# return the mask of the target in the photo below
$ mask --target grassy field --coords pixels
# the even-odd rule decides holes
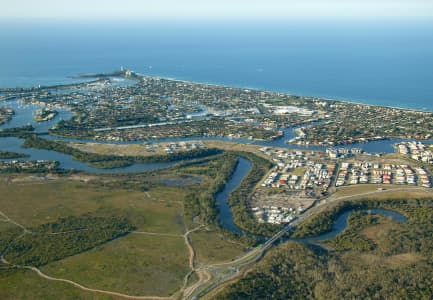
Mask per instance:
[[[244,246],[228,239],[223,237],[223,236],[212,231],[200,230],[191,234],[191,240],[194,247],[196,251],[197,259],[199,263],[210,264],[218,262],[227,261],[243,253]]]
[[[128,236],[120,238],[79,255],[70,257],[48,265],[41,270],[51,276],[73,280],[88,287],[125,293],[129,295],[149,295],[168,296],[177,291],[183,283],[184,276],[189,272],[188,259],[188,251],[182,237],[172,237],[136,234],[129,234]]]
[[[364,236],[375,243],[379,243],[379,237],[384,234],[385,234],[394,226],[395,226],[394,222],[387,220],[389,221],[381,221],[381,223],[377,225],[371,226],[364,229],[360,232],[362,236]]]
[[[16,226],[10,223],[6,222],[0,221],[0,232],[3,231],[11,229],[16,227]],[[0,220],[4,220],[2,219],[0,218]]]
[[[125,156],[131,155],[132,156],[151,156],[157,154],[164,154],[165,152],[163,150],[168,143],[164,142],[160,143],[153,143],[158,145],[158,151],[154,152],[149,152],[144,144],[129,145],[109,144],[91,143],[69,143],[70,146],[74,147],[83,151],[102,154],[113,154]],[[264,154],[258,150],[262,147],[255,145],[250,145],[242,143],[213,140],[209,140],[203,141],[200,140],[196,142],[200,142],[209,148],[217,148],[225,150],[238,151],[244,151],[251,152],[263,157],[268,158],[267,156],[263,155]]]
[[[29,270],[20,270],[5,276],[0,271],[0,299],[9,300],[45,299],[48,300],[69,299],[67,300],[88,299],[100,300],[117,299],[109,296],[82,291],[65,283],[49,281],[41,278],[33,272]]]
[[[87,152],[103,154],[111,155],[113,154],[117,155],[134,156],[151,156],[157,154],[161,154],[165,153],[164,151],[152,152],[147,151],[146,147],[142,144],[126,145],[112,144],[90,143],[69,143],[69,145],[80,150]]]
[[[336,193],[329,197],[329,199],[333,199],[341,197],[353,196],[354,195],[372,192],[378,191],[378,188],[381,188],[385,190],[401,189],[403,188],[409,190],[409,189],[418,188],[420,188],[416,186],[412,187],[413,186],[389,185],[366,184],[350,186],[346,186],[338,188]]]
[[[375,199],[380,200],[404,198],[411,199],[415,199],[431,198],[433,193],[433,190],[429,189],[424,189],[426,190],[415,190],[409,191],[411,190],[403,191],[392,191],[371,196],[365,197],[366,199],[370,199],[374,200]]]
[[[170,296],[182,287],[184,278],[189,271],[189,252],[183,237],[186,229],[183,218],[183,200],[186,194],[192,187],[161,186],[157,185],[145,191],[110,187],[102,182],[122,181],[113,177],[95,176],[47,177],[12,174],[7,176],[0,175],[0,209],[6,216],[28,228],[51,222],[63,217],[78,216],[89,213],[102,216],[112,214],[125,216],[136,228],[134,232],[79,254],[49,263],[40,270],[50,276],[74,281],[86,287],[140,296]],[[0,272],[0,299],[114,299],[103,294],[83,292],[67,284],[44,280],[31,271],[11,271],[3,269]],[[191,242],[196,252],[196,261],[200,264],[210,264],[229,260],[241,254],[245,247],[233,241],[229,241],[216,231],[207,231],[203,230],[191,234]],[[0,232],[16,227],[10,223],[0,221]],[[208,176],[203,176],[204,180],[209,180]]]
[[[106,189],[80,182],[61,179],[43,182],[22,182],[0,185],[0,203],[1,211],[17,222],[25,226],[34,226],[54,220],[60,217],[83,214],[89,212],[101,212],[120,211],[128,216],[139,230],[155,231],[165,233],[184,233],[182,218],[181,202],[184,196],[182,191],[173,187],[156,188],[146,192],[133,191],[120,189]]]
[[[44,266],[42,270],[52,276],[73,280],[88,287],[104,289],[135,295],[151,295],[166,296],[176,291],[182,286],[184,277],[189,271],[188,259],[189,253],[182,236],[186,230],[183,221],[182,201],[184,196],[182,189],[167,186],[152,188],[145,192],[121,189],[109,189],[97,185],[64,178],[42,181],[19,177],[20,180],[6,182],[0,178],[0,210],[10,218],[26,227],[32,227],[53,221],[61,217],[91,213],[103,215],[108,214],[123,214],[136,226],[136,231],[166,234],[174,236],[151,235],[131,233],[125,237],[119,238],[88,251]],[[7,285],[7,289],[1,289],[0,299],[34,299],[29,292],[20,290],[29,285],[41,286],[44,290],[49,285],[52,290],[42,291],[30,290],[41,299],[63,299],[90,298],[71,287],[39,279],[31,272],[14,272],[0,271],[0,286]],[[15,227],[9,223],[0,222],[0,232]],[[66,291],[58,293],[57,289]]]
[[[292,173],[293,175],[302,176],[304,175],[307,169],[308,168],[303,167],[299,167],[299,168],[294,169]]]

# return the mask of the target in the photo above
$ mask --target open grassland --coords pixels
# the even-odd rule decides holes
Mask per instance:
[[[0,201],[1,211],[20,224],[30,227],[49,222],[59,218],[74,215],[79,215],[90,212],[103,214],[113,211],[120,211],[129,218],[138,230],[154,231],[165,233],[180,233],[184,232],[182,217],[181,202],[183,198],[183,192],[173,187],[158,187],[145,192],[120,189],[111,189],[74,181],[70,181],[61,179],[43,182],[24,182],[5,184],[0,185]]]
[[[352,260],[350,264],[359,264],[359,268],[363,265],[372,267],[375,266],[380,266],[391,269],[400,269],[412,266],[427,258],[425,254],[419,251],[419,246],[411,247],[402,246],[395,243],[390,243],[391,238],[403,233],[401,238],[404,239],[408,231],[413,230],[410,228],[416,226],[415,224],[401,223],[397,223],[386,217],[382,217],[376,218],[372,218],[378,220],[372,224],[365,223],[360,227],[350,223],[348,228],[339,237],[346,236],[349,231],[353,237],[365,238],[373,244],[372,251],[363,251],[353,246],[354,250],[359,252],[359,260],[354,258],[349,252],[341,254],[347,259]],[[407,244],[416,243],[416,241],[408,241]],[[356,219],[355,222],[360,222],[360,219]],[[338,237],[333,241],[336,241],[340,238]]]
[[[379,241],[380,237],[384,235],[384,234],[388,234],[389,230],[395,226],[394,222],[390,221],[383,221],[378,224],[365,228],[360,232],[362,236],[363,236],[376,243]]]
[[[64,218],[73,216],[81,218],[86,215],[105,218],[114,215],[125,217],[132,226],[125,236],[117,237],[113,240],[107,240],[80,251],[39,264],[42,272],[50,277],[72,281],[67,284],[38,277],[34,271],[12,269],[5,263],[0,271],[0,287],[8,286],[0,291],[2,299],[116,299],[115,295],[109,295],[99,292],[83,292],[79,287],[70,285],[74,282],[86,288],[135,296],[154,296],[165,297],[173,295],[178,296],[187,274],[191,271],[190,259],[194,256],[194,266],[206,265],[230,260],[243,253],[245,246],[224,236],[219,230],[206,231],[204,227],[191,233],[187,240],[184,235],[189,229],[200,228],[196,220],[189,220],[185,226],[184,203],[187,193],[200,193],[215,182],[209,178],[216,178],[221,171],[220,161],[226,161],[225,157],[217,162],[205,159],[201,162],[173,170],[175,180],[180,176],[187,176],[201,177],[203,181],[194,185],[182,186],[164,186],[159,184],[162,180],[171,179],[165,170],[132,176],[90,175],[52,176],[22,175],[16,174],[0,175],[0,210],[5,215],[0,216],[0,233],[14,229],[15,237],[19,236],[24,228],[28,229],[26,237],[37,244],[41,244],[37,235],[30,238],[30,231],[56,223]],[[53,229],[59,236],[87,234],[90,229],[78,226],[75,232]],[[194,272],[187,281],[192,284],[199,278]],[[140,181],[150,183],[145,187],[133,184]],[[15,263],[20,266],[26,263],[10,259],[8,263]],[[56,239],[57,235],[51,235],[47,240]],[[186,245],[188,239],[191,247]],[[15,241],[10,245],[19,243]]]
[[[111,188],[101,185],[60,178],[45,181],[37,180],[6,180],[3,176],[0,188],[0,210],[5,215],[0,215],[0,232],[19,228],[11,222],[7,222],[8,218],[28,228],[52,222],[68,216],[79,216],[85,214],[100,216],[122,214],[134,225],[135,231],[123,237],[98,246],[90,250],[45,265],[42,270],[50,276],[72,280],[87,287],[124,293],[132,295],[168,296],[181,288],[184,277],[189,271],[189,252],[183,236],[186,230],[183,221],[183,210],[182,203],[184,195],[182,189],[167,186],[150,188],[146,191],[130,190],[119,188]],[[5,289],[1,288],[0,299],[113,299],[98,293],[88,294],[66,284],[40,279],[32,271],[11,271],[3,269],[0,272],[0,287],[7,285]],[[28,291],[22,290],[28,286],[35,286]],[[37,286],[47,291],[37,291]],[[35,296],[30,296],[33,291]]]
[[[423,259],[423,258],[419,253],[413,252],[409,252],[405,253],[401,253],[385,257],[372,253],[364,253],[360,255],[361,260],[368,265],[378,265],[382,264],[392,268],[396,268],[396,269],[413,264]],[[388,235],[394,230],[398,230],[401,225],[390,220],[386,218],[382,218],[380,223],[376,225],[369,226],[359,231],[359,235],[366,238],[374,243],[375,246],[380,248],[386,240]]]
[[[307,169],[308,168],[303,167],[299,167],[299,168],[294,169],[292,172],[293,175],[302,176],[304,175]]]
[[[411,189],[407,189],[409,190],[400,191],[402,190],[396,191],[391,191],[384,193],[380,193],[372,195],[370,195],[366,197],[365,198],[369,200],[382,200],[398,198],[415,199],[424,199],[431,198],[433,195],[433,190],[431,189],[416,189],[418,190]]]
[[[355,196],[361,194],[375,192],[379,191],[378,189],[388,190],[399,189],[398,193],[402,193],[400,189],[404,189],[408,191],[419,188],[420,187],[414,186],[389,185],[366,184],[361,185],[345,186],[337,189],[337,192],[328,198],[330,200],[337,198]],[[390,192],[387,192],[386,198],[389,198]],[[433,192],[433,190],[429,191]],[[365,197],[364,195],[361,196]]]
[[[42,271],[51,276],[73,280],[88,287],[125,293],[131,295],[148,295],[169,296],[178,290],[183,283],[184,276],[189,272],[188,261],[188,252],[182,236],[175,237],[139,234],[131,234],[125,237],[120,238],[86,252],[45,266]]]
[[[70,146],[86,152],[109,155],[132,156],[152,156],[156,154],[165,154],[164,147],[171,143],[163,142],[157,142],[153,144],[160,146],[158,151],[154,152],[148,151],[147,146],[143,144],[135,144],[129,145],[113,144],[91,143],[69,143]],[[251,152],[257,155],[267,158],[263,153],[258,150],[262,147],[257,145],[233,142],[213,140],[196,140],[198,141],[191,140],[191,142],[198,142],[203,144],[209,148],[216,148],[231,151],[244,151]]]
[[[145,145],[141,144],[124,145],[118,144],[113,144],[91,143],[74,143],[70,142],[69,145],[82,151],[93,153],[103,154],[108,155],[113,155],[113,154],[121,156],[152,156],[156,154],[164,154],[163,148],[157,152],[151,152],[147,150]]]
[[[16,228],[16,226],[10,223],[5,221],[0,217],[0,232],[8,230],[15,228]]]
[[[250,144],[241,143],[213,140],[209,140],[204,142],[205,145],[210,148],[214,148],[213,147],[229,151],[241,151],[250,152],[262,157],[269,159],[269,157],[264,155],[263,153],[258,150],[263,146],[261,146]]]
[[[219,262],[228,261],[242,254],[245,247],[245,245],[238,243],[223,236],[223,235],[213,231],[200,230],[192,233],[191,238],[192,243],[196,251],[197,259],[198,263],[210,264]]]
[[[10,272],[6,275],[4,272],[0,272],[0,299],[9,300],[17,300],[40,299],[52,300],[65,299],[75,300],[80,299],[88,299],[101,300],[118,299],[113,297],[82,291],[79,289],[75,288],[68,284],[59,282],[48,281],[40,277],[30,270],[20,270],[18,271]]]

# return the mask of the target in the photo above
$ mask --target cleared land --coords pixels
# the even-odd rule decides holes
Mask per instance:
[[[79,215],[90,212],[103,213],[118,210],[127,215],[139,230],[153,231],[164,233],[183,233],[182,211],[180,202],[185,194],[178,189],[170,187],[158,187],[146,192],[106,188],[79,182],[61,179],[44,182],[24,182],[5,184],[0,184],[0,204],[4,213],[12,219],[28,227],[41,224],[71,215]]]
[[[210,264],[224,261],[228,261],[244,253],[244,245],[236,243],[235,241],[230,240],[219,234],[213,231],[207,231],[202,229],[202,230],[195,232],[191,234],[191,239],[196,251],[198,263]]]
[[[135,229],[127,235],[105,243],[87,251],[52,262],[40,267],[40,271],[50,277],[72,281],[86,288],[118,293],[133,296],[153,296],[164,297],[180,295],[187,279],[189,286],[199,279],[195,273],[186,278],[191,269],[201,265],[229,260],[243,253],[244,246],[224,237],[216,230],[202,228],[189,234],[190,248],[186,243],[185,232],[200,226],[192,223],[188,229],[184,223],[183,201],[185,196],[194,187],[162,186],[157,183],[168,178],[165,170],[157,174],[150,174],[148,180],[154,183],[145,191],[132,188],[121,188],[124,182],[118,178],[91,175],[73,176],[0,175],[0,205],[2,214],[0,218],[0,233],[15,228],[19,225],[28,228],[54,222],[60,218],[90,214],[97,216],[116,214],[124,216],[134,225]],[[0,272],[0,299],[116,299],[120,297],[99,292],[88,292],[68,283],[49,280],[40,277],[33,270],[13,269],[4,263]],[[202,175],[204,182],[210,182],[208,176]],[[195,171],[201,167],[194,167]],[[193,257],[193,264],[189,261]]]
[[[408,190],[417,189],[420,187],[416,186],[410,186],[392,185],[365,184],[361,185],[346,186],[338,188],[336,193],[332,194],[327,200],[331,200],[342,197],[348,197],[371,192],[380,191],[379,189],[383,189],[383,191],[388,191],[396,189],[400,190],[403,189]],[[387,196],[388,198],[391,192],[387,192]],[[416,192],[414,191],[409,193]]]
[[[0,271],[0,299],[12,299],[16,300],[21,299],[82,299],[93,299],[97,300],[108,299],[117,299],[115,298],[88,292],[81,291],[80,289],[75,288],[68,284],[59,282],[48,281],[40,277],[30,270],[21,270],[12,272],[6,271]]]
[[[188,261],[188,251],[182,237],[173,237],[153,235],[131,234],[125,237],[117,239],[111,242],[76,256],[73,256],[51,264],[41,269],[45,273],[50,276],[69,279],[89,287],[125,293],[129,295],[151,295],[168,296],[177,291],[182,284],[184,276],[189,272]]]
[[[99,214],[122,213],[136,226],[138,232],[153,233],[149,234],[131,233],[125,237],[119,238],[90,250],[44,266],[41,270],[49,276],[73,280],[87,287],[111,290],[134,295],[150,295],[167,296],[182,287],[184,276],[189,272],[188,259],[189,253],[182,236],[185,230],[183,225],[181,201],[184,193],[178,189],[169,187],[158,187],[145,192],[117,189],[99,188],[95,185],[63,179],[41,182],[24,181],[0,185],[0,205],[4,214],[13,220],[28,227],[50,222],[61,217],[91,213]],[[63,289],[65,284],[49,282],[34,279],[35,275],[28,271],[15,272],[10,274],[0,270],[1,283],[8,283],[11,287],[2,291],[6,292],[4,299],[8,299],[7,292],[19,298],[29,298],[25,292],[15,293],[12,282],[16,284],[19,290],[22,286],[17,282],[30,282],[37,281],[36,285],[53,286],[44,292],[40,291],[40,298],[61,299],[65,295]],[[12,224],[1,222],[0,230],[6,230],[14,226]],[[71,299],[88,293],[70,292]],[[97,295],[102,299],[108,297]],[[66,291],[72,290],[69,286]],[[30,273],[31,280],[27,278]]]
[[[157,154],[163,154],[166,152],[161,150],[171,143],[163,142],[150,143],[153,145],[157,145],[159,150],[157,152],[149,151],[146,144],[132,144],[128,145],[116,144],[88,143],[71,143],[69,145],[82,151],[101,154],[127,156],[151,156]],[[212,140],[197,140],[191,139],[190,143],[200,143],[209,148],[216,148],[231,151],[247,151],[266,158],[259,150],[262,146],[250,145],[242,143]]]

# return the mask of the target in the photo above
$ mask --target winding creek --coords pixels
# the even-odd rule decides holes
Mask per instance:
[[[245,233],[240,228],[235,225],[230,207],[228,204],[228,198],[231,192],[235,190],[239,186],[242,181],[248,174],[252,166],[250,161],[244,158],[240,157],[237,165],[233,173],[231,178],[223,190],[217,195],[216,200],[219,211],[219,220],[222,227],[235,233],[241,235]],[[309,237],[300,239],[292,238],[286,239],[293,241],[303,243],[314,243],[331,239],[333,239],[347,228],[347,219],[350,214],[355,211],[361,210],[359,209],[352,209],[341,213],[337,216],[332,227],[331,231],[314,237]],[[376,209],[361,209],[363,211],[373,214],[375,214],[390,218],[393,222],[405,222],[407,221],[406,217],[399,213],[388,209],[374,208]]]
[[[390,218],[392,221],[400,223],[407,222],[407,218],[398,212],[386,209],[377,208],[375,209],[353,209],[340,213],[334,221],[331,231],[324,233],[314,237],[301,238],[299,239],[294,238],[290,238],[290,240],[303,243],[314,243],[329,240],[334,238],[341,233],[347,228],[347,219],[350,214],[355,211],[364,211],[373,214],[381,215],[381,216]]]
[[[53,151],[28,148],[22,148],[23,139],[9,137],[0,139],[0,150],[5,151],[25,153],[31,156],[26,160],[58,160],[61,168],[96,173],[126,173],[147,171],[171,167],[175,162],[163,163],[137,163],[130,166],[112,169],[100,169],[91,167],[84,163],[75,161],[71,156]],[[236,189],[249,172],[251,168],[251,164],[247,159],[240,157],[237,165],[231,178],[222,191],[217,194],[216,200],[219,211],[219,218],[221,226],[226,229],[238,234],[243,234],[242,230],[234,224],[233,216],[227,201],[231,192]],[[10,122],[0,125],[0,129],[24,126],[30,124],[34,126],[36,132],[44,132],[61,120],[70,118],[72,114],[66,109],[57,109],[58,113],[51,121],[37,123],[33,119],[33,112],[42,106],[34,104],[21,104],[16,100],[10,100],[1,104],[14,110],[15,114]],[[295,136],[295,128],[280,128],[284,133],[283,137],[272,141],[253,141],[245,139],[218,137],[178,138],[171,138],[156,140],[160,142],[173,142],[197,140],[212,140],[227,141],[264,146],[288,148],[293,149],[323,150],[327,147],[319,146],[302,146],[286,143]],[[299,242],[312,243],[334,238],[347,227],[347,217],[353,211],[346,211],[337,217],[331,231],[315,237],[303,239],[290,239]],[[345,147],[356,147],[370,153],[394,153],[393,144],[404,140],[396,139],[390,139],[350,145]],[[381,209],[370,209],[372,213],[378,214],[389,217],[398,222],[405,222],[406,218],[397,212]],[[46,134],[42,137],[57,140],[79,142],[95,141],[80,139],[55,137]],[[143,141],[121,142],[112,142],[96,141],[99,143],[134,144],[139,144]]]
[[[217,194],[216,201],[219,212],[220,225],[224,228],[238,234],[243,234],[242,230],[234,224],[233,216],[229,205],[227,200],[231,192],[235,190],[239,186],[242,181],[248,174],[252,166],[250,161],[244,158],[240,157],[237,165],[230,179],[222,191]]]

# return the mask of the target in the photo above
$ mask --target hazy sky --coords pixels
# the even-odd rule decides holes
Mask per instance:
[[[349,18],[404,17],[433,17],[433,0],[266,0],[262,1],[254,0],[70,0],[66,1],[60,0],[0,0],[0,19],[38,18],[43,19],[145,19],[159,19],[259,19],[322,18],[336,18],[340,17]]]

